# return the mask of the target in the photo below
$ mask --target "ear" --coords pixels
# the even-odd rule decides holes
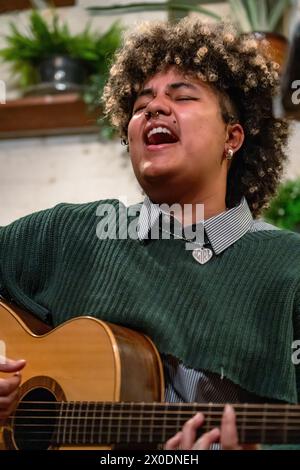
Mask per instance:
[[[228,124],[227,127],[227,131],[225,147],[227,149],[231,148],[235,154],[242,146],[245,138],[245,136],[244,131],[242,126],[238,123],[233,123],[235,124]]]

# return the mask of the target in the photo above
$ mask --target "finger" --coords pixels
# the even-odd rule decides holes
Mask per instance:
[[[178,432],[177,434],[167,441],[164,447],[165,450],[177,450],[180,445],[182,436],[182,432]]]
[[[18,390],[14,390],[11,394],[6,397],[0,397],[0,415],[2,414],[3,416],[7,410],[9,411],[14,404],[18,395]]]
[[[236,418],[234,410],[232,406],[226,405],[223,413],[221,425],[221,441],[222,449],[227,450],[236,450],[240,449],[238,439],[238,435],[236,425]]]
[[[202,435],[196,442],[192,449],[195,450],[209,450],[212,444],[218,442],[219,442],[220,436],[220,430],[217,428],[215,428],[210,431]]]
[[[5,424],[5,423],[7,419],[11,414],[13,410],[14,410],[17,403],[18,394],[18,390],[13,391],[8,397],[0,398],[0,426],[6,425]]]
[[[0,378],[0,397],[6,397],[16,390],[19,386],[21,381],[21,375],[14,374],[16,375],[9,377],[5,379]]]
[[[27,362],[23,359],[17,360],[13,360],[6,358],[5,361],[7,362],[3,363],[0,362],[0,371],[5,372],[16,372],[22,370],[26,363]]]
[[[204,415],[201,413],[197,413],[196,415],[185,423],[182,430],[182,434],[181,445],[182,449],[187,450],[191,450],[196,440],[198,428],[203,424],[204,420]]]

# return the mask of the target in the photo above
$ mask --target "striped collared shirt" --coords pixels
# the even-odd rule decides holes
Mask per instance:
[[[165,397],[165,402],[198,402],[202,403],[209,402],[220,403],[233,402],[257,402],[265,400],[245,390],[225,377],[221,369],[219,374],[208,371],[196,370],[186,367],[181,361],[171,356],[163,355],[162,358],[164,367],[166,384]],[[212,249],[214,256],[217,256],[237,241],[247,233],[262,230],[278,230],[278,228],[259,219],[253,219],[247,200],[244,196],[239,205],[210,218],[204,221],[205,241]],[[138,224],[138,237],[140,241],[151,238],[151,230],[163,216],[168,216],[157,204],[153,204],[147,196],[141,207]]]

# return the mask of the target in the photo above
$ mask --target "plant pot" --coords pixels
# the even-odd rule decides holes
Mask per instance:
[[[279,64],[280,66],[279,72],[282,73],[283,69],[287,56],[289,43],[286,37],[278,33],[272,32],[257,32],[255,31],[250,34],[257,40],[260,52]]]
[[[38,67],[39,76],[42,83],[66,83],[79,85],[83,84],[86,78],[86,70],[82,61],[78,59],[76,59],[66,56],[61,56],[57,55],[48,58],[41,61]]]
[[[45,59],[40,62],[37,67],[37,72],[39,83],[30,87],[25,91],[25,95],[31,95],[53,94],[70,91],[78,91],[82,90],[85,81],[87,77],[87,70],[84,63],[78,59],[74,59],[68,56],[56,55]]]

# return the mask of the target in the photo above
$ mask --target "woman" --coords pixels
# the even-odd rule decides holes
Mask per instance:
[[[116,58],[104,94],[106,110],[128,148],[136,177],[146,194],[143,204],[139,205],[137,239],[94,241],[94,225],[87,229],[87,221],[95,212],[96,205],[61,205],[13,224],[0,232],[1,291],[25,306],[31,298],[31,310],[46,319],[45,309],[55,326],[83,310],[103,319],[140,329],[153,338],[162,355],[166,378],[166,400],[192,402],[297,402],[299,370],[291,361],[292,341],[300,336],[298,321],[300,313],[300,237],[291,232],[281,231],[257,218],[275,192],[282,173],[287,139],[287,123],[272,116],[272,100],[278,81],[278,66],[260,54],[255,40],[239,37],[230,25],[209,25],[196,21],[184,20],[176,25],[161,23],[147,24],[130,34]],[[229,405],[224,412],[220,430],[214,428],[197,440],[196,433],[206,417],[196,415],[166,445],[166,449],[206,449],[218,441],[226,449],[240,449],[233,410]],[[13,376],[0,382],[0,417],[4,418],[10,410],[21,376]],[[204,207],[204,239],[185,237],[187,227],[203,227],[196,208]],[[35,271],[27,282],[18,263],[28,263],[28,255],[32,258],[31,268]],[[13,361],[1,366],[2,370],[19,373],[25,361]],[[163,204],[181,209],[173,217],[162,208]],[[40,280],[37,260],[47,253]],[[79,285],[74,275],[87,265],[88,271],[80,272],[80,299],[77,303]],[[76,299],[69,300],[67,291],[74,294],[70,278],[76,285]],[[60,283],[55,282],[67,264],[69,271]],[[35,254],[25,251],[29,236]],[[76,248],[70,237],[76,227]],[[172,227],[167,230],[164,225],[165,216]],[[101,227],[96,234],[102,239],[103,231]],[[159,237],[151,236],[156,226]],[[174,228],[179,220],[180,230]],[[191,251],[185,246],[193,243]],[[19,244],[13,243],[17,235]]]

